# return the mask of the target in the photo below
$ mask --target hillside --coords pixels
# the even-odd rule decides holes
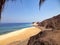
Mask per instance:
[[[60,45],[60,14],[58,15],[53,17],[45,20],[39,23],[39,27],[40,26],[47,28],[52,28],[54,30],[47,30],[39,32],[37,35],[30,37],[30,38],[27,45]]]

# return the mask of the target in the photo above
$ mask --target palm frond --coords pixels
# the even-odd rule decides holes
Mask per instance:
[[[0,21],[1,19],[1,14],[4,7],[4,4],[7,2],[5,1],[10,1],[10,0],[0,0]],[[12,0],[11,1],[15,1],[16,0]]]
[[[10,0],[0,0],[0,18],[1,20],[1,15],[4,5],[6,1],[10,1]],[[39,3],[39,8],[40,8],[42,4],[43,4],[45,0],[40,0]],[[11,1],[15,1],[16,0],[12,0]],[[23,0],[21,0],[21,1],[22,1]]]
[[[1,13],[4,5],[6,1],[7,0],[0,0],[0,20],[1,18]]]
[[[45,1],[46,0],[39,0],[39,10],[41,6]]]

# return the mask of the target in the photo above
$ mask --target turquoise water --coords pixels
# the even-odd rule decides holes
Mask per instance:
[[[0,35],[3,34],[4,34],[14,31],[24,28],[31,27],[32,26],[31,23],[1,23],[0,26]]]

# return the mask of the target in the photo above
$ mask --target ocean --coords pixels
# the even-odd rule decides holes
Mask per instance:
[[[19,30],[25,28],[33,26],[30,24],[32,23],[0,23],[0,35],[8,33],[14,31]]]

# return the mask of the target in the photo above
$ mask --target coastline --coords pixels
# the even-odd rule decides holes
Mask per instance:
[[[41,30],[39,28],[35,27],[28,27],[30,28],[26,28],[12,32],[8,33],[9,34],[0,35],[0,45],[5,45],[15,41],[23,41],[29,38],[34,35],[38,34]]]

